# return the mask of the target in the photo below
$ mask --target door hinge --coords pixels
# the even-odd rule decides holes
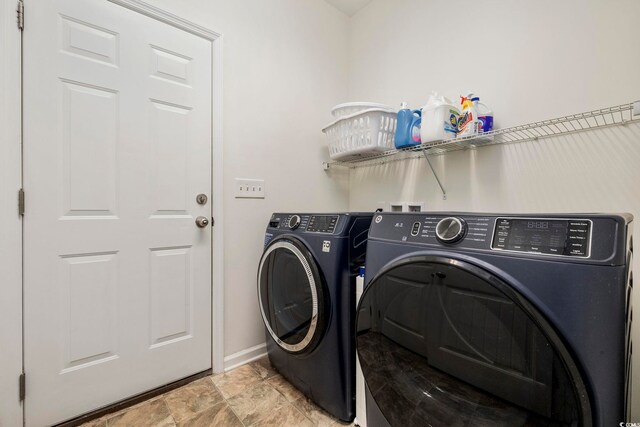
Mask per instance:
[[[25,377],[25,373],[22,373],[19,378],[19,400],[22,401],[25,399],[26,389]]]
[[[25,197],[24,190],[20,188],[18,195],[18,212],[20,216],[24,216],[25,208]]]
[[[22,31],[24,28],[24,4],[23,0],[18,0],[17,5],[16,14],[17,12],[17,21],[18,29]]]

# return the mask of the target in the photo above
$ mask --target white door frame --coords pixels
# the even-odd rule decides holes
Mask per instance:
[[[211,41],[212,49],[212,128],[212,212],[216,224],[213,229],[212,250],[212,366],[214,372],[219,373],[224,371],[224,307],[223,218],[223,147],[222,114],[223,98],[222,89],[223,85],[222,74],[222,34],[211,30],[172,14],[143,1],[137,0],[107,0],[111,2]]]
[[[22,185],[21,156],[22,125],[21,72],[21,33],[16,23],[16,12],[17,0],[0,0],[0,172],[0,342],[2,346],[0,353],[0,426],[18,426],[23,424],[23,411],[19,396],[19,377],[23,368],[22,351],[22,222],[18,212],[18,192]]]

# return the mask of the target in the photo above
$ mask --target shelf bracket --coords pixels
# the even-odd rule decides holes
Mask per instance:
[[[446,192],[434,168],[431,163],[426,151],[427,150],[423,150],[423,153],[429,166],[430,167],[435,178],[443,194],[443,200],[447,200]]]

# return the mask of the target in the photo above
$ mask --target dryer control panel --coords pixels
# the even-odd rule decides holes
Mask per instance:
[[[497,250],[536,253],[561,256],[589,257],[590,251],[592,221],[585,219],[558,219],[536,218],[497,218],[491,248]]]
[[[445,212],[402,213],[383,212],[374,215],[368,240],[380,240],[423,245],[444,249],[488,251],[497,254],[508,254],[539,257],[561,257],[565,259],[592,261],[612,261],[612,256],[619,254],[618,242],[613,241],[611,237],[619,227],[629,220],[625,214],[615,215],[593,214],[584,215],[560,214],[539,215],[516,214],[512,215]]]

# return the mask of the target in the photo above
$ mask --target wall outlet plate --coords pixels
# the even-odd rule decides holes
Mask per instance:
[[[387,211],[392,212],[402,212],[406,211],[406,207],[404,202],[389,202],[389,205]]]
[[[402,202],[389,202],[387,211],[392,212],[422,212],[424,209],[425,202]]]
[[[265,181],[262,179],[249,179],[235,178],[235,198],[258,198],[262,199],[265,198]]]
[[[407,211],[410,212],[420,212],[424,211],[424,202],[407,202]]]

